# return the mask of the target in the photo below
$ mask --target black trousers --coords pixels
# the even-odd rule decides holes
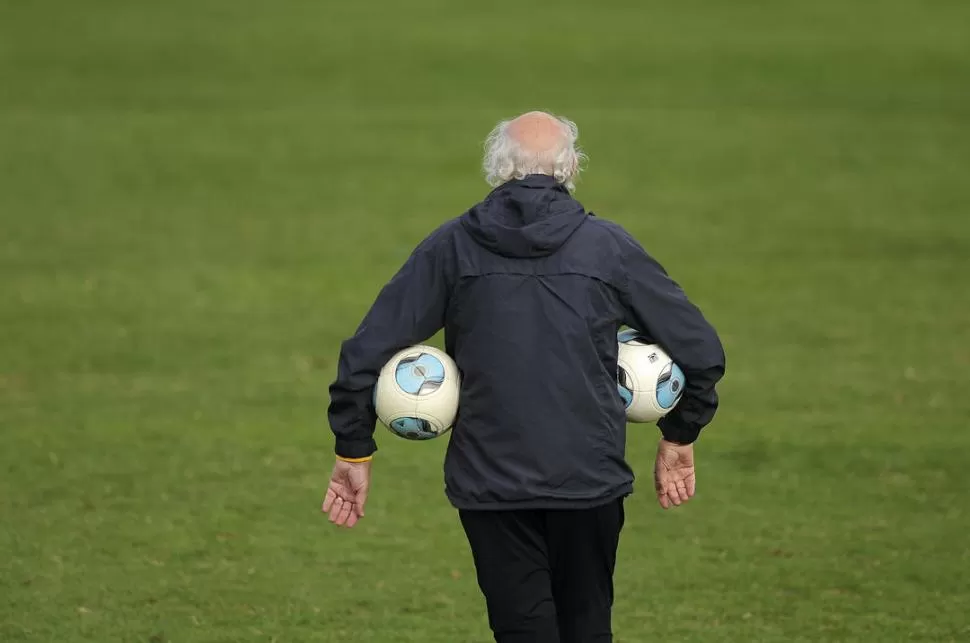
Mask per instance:
[[[479,585],[486,601],[489,623],[497,643],[608,643],[612,641],[613,576],[619,537],[624,521],[623,498],[595,508],[578,510],[459,511],[459,516],[472,550]]]

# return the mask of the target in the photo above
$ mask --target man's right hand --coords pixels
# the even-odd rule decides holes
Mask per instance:
[[[667,441],[662,439],[658,446],[654,474],[655,488],[661,508],[667,509],[673,505],[678,506],[687,501],[694,495],[696,484],[692,443],[683,445]]]

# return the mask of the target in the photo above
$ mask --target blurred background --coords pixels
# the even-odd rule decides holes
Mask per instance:
[[[631,426],[629,459],[640,477],[621,544],[615,616],[616,641],[970,641],[968,417],[970,413],[970,4],[960,1],[820,1],[472,3],[425,0],[405,2],[0,0],[0,641],[287,642],[291,641],[484,642],[490,637],[467,546],[441,486],[444,443],[408,443],[378,427],[379,452],[367,518],[353,531],[336,530],[318,512],[334,455],[325,412],[339,344],[354,329],[379,289],[428,231],[485,196],[479,165],[482,139],[497,120],[531,109],[548,109],[577,121],[590,162],[575,194],[588,208],[627,227],[673,274],[721,332],[729,358],[720,414],[697,445],[699,494],[690,505],[666,514],[655,505],[650,484],[655,429]]]

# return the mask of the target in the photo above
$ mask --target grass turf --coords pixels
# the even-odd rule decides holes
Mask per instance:
[[[649,480],[655,431],[639,426],[630,435],[629,456],[642,480],[630,502],[617,573],[616,641],[954,641],[970,639],[967,467],[970,366],[970,129],[968,7],[961,2],[629,2],[463,5],[442,0],[370,3],[35,1],[0,6],[0,639],[7,641],[277,641],[473,642],[489,640],[482,604],[457,519],[441,493],[442,443],[408,444],[382,431],[368,516],[354,531],[335,531],[317,512],[333,456],[324,412],[339,341],[351,332],[378,289],[426,232],[485,193],[477,168],[480,141],[495,120],[532,107],[559,110],[578,121],[591,162],[577,195],[590,208],[627,226],[674,274],[722,332],[730,361],[721,414],[699,444],[699,494],[689,506],[663,514],[652,499]]]

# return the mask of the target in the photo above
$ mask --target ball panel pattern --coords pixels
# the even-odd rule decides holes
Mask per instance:
[[[678,365],[672,362],[664,368],[658,379],[656,393],[656,399],[659,406],[663,409],[668,410],[674,407],[682,396],[685,382],[685,378],[684,374]]]
[[[619,366],[618,371],[617,389],[625,408],[629,408],[633,402],[634,396],[632,385],[627,371]]]
[[[632,329],[627,329],[619,332],[617,337],[620,344],[646,345],[650,343],[646,336],[639,331]]]
[[[424,440],[433,438],[438,436],[438,432],[433,430],[431,425],[427,420],[411,417],[403,417],[393,420],[388,427],[395,433],[401,437],[412,440]]]
[[[399,387],[408,394],[415,395],[426,395],[438,389],[445,380],[445,365],[436,357],[428,353],[422,353],[418,355],[406,357],[399,362],[395,370],[395,379]]]

